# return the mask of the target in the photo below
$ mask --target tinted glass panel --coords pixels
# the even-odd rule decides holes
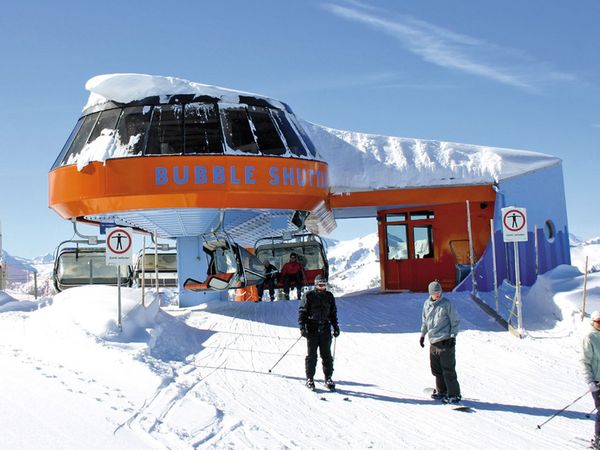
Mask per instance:
[[[407,232],[407,226],[403,224],[399,225],[387,225],[386,230],[387,252],[387,259],[408,259]]]
[[[93,128],[100,113],[95,113],[89,115],[85,117],[83,123],[78,131],[76,136],[73,140],[71,145],[63,160],[63,164],[67,165],[76,163],[76,156],[80,153],[87,141]]]
[[[263,278],[261,275],[265,273],[265,268],[259,259],[254,255],[250,253],[245,249],[239,246],[239,253],[247,284],[254,284],[261,281]]]
[[[316,156],[316,149],[310,138],[303,128],[299,123],[295,116],[291,115],[293,116],[290,116],[293,123],[297,129],[303,140],[305,145],[308,149],[310,153],[312,156]]]
[[[177,272],[177,258],[176,254],[158,254],[157,263],[158,271],[170,271]],[[143,258],[141,256],[138,262],[137,270],[141,270],[141,266],[144,266],[145,271],[155,271],[155,255],[150,253],[146,253]]]
[[[258,107],[249,107],[248,112],[254,127],[254,133],[257,139],[259,149],[263,154],[280,155],[284,154],[286,150],[278,131],[275,126],[267,109]]]
[[[247,112],[245,108],[228,108],[222,110],[223,118],[223,130],[229,148],[250,153],[258,153],[258,147],[256,143],[251,129]]]
[[[284,112],[280,110],[272,110],[272,113],[275,120],[285,139],[287,146],[292,153],[299,156],[306,156],[306,152],[300,139],[294,127],[292,126]]]
[[[185,106],[184,134],[185,138],[185,154],[210,153],[223,153],[223,141],[218,113],[216,105],[193,103]]]
[[[122,109],[111,109],[102,111],[99,118],[96,123],[89,137],[87,142],[90,143],[97,139],[104,131],[104,134],[113,132],[115,128],[118,119]]]
[[[432,226],[416,226],[413,228],[414,258],[433,258],[433,251]]]
[[[285,263],[289,261],[289,256],[291,252],[296,253],[299,262],[303,265],[306,270],[312,270],[323,269],[325,265],[322,255],[321,248],[317,243],[308,245],[299,245],[295,247],[291,245],[278,247],[266,247],[257,249],[256,254],[261,261],[269,260],[275,266],[280,270]]]
[[[121,117],[117,126],[116,143],[117,149],[114,156],[122,156],[141,155],[143,150],[148,129],[150,124],[151,114],[151,107],[146,106],[124,107]]]
[[[181,154],[183,151],[183,130],[182,109],[181,105],[163,105],[154,107],[153,111],[147,148],[146,149],[146,154]]]
[[[84,121],[83,117],[78,120],[78,121],[58,156],[53,165],[52,168],[53,169],[60,165],[64,158],[66,153],[69,149]]]
[[[57,269],[57,276],[61,284],[68,285],[72,285],[89,284],[91,279],[93,284],[116,284],[117,280],[117,268],[120,266],[110,266],[106,264],[106,258],[104,253],[65,253],[59,256],[59,261]],[[121,280],[124,284],[129,281],[128,270],[121,269]]]
[[[434,219],[434,215],[433,211],[418,211],[414,212],[411,212],[410,215],[411,220],[417,220]]]
[[[386,221],[389,222],[402,221],[406,221],[406,214],[404,213],[392,213],[386,215]]]

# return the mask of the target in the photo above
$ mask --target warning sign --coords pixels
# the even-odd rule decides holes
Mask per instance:
[[[132,260],[132,249],[133,245],[132,232],[132,228],[110,228],[107,230],[106,245],[106,261],[107,265],[130,265]]]
[[[507,207],[501,209],[503,236],[505,242],[513,242],[528,241],[526,210],[525,208],[511,207]]]

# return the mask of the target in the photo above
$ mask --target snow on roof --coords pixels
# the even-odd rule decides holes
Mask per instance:
[[[90,93],[88,101],[84,107],[84,111],[90,107],[110,101],[121,103],[128,103],[149,97],[156,96],[162,97],[185,94],[210,96],[218,98],[225,102],[238,103],[240,96],[250,96],[266,100],[274,106],[281,109],[286,108],[282,103],[261,95],[193,82],[181,78],[129,73],[109,74],[95,76],[86,82],[85,87]]]
[[[560,158],[529,151],[428,140],[377,135],[333,129],[302,121],[303,127],[307,130],[323,160],[329,163],[330,189],[334,193],[382,189],[460,185],[493,184],[505,179],[561,163]],[[84,109],[112,100],[122,104],[154,96],[168,96],[184,94],[205,95],[218,98],[222,101],[236,103],[245,95],[263,99],[279,108],[285,108],[284,103],[262,96],[193,82],[179,78],[128,73],[95,76],[85,84],[91,95]],[[102,152],[77,161],[79,170],[91,160],[105,161],[109,157],[119,156],[105,150],[108,145],[100,145]]]
[[[332,193],[336,193],[380,189],[389,189],[459,185],[492,184],[508,178],[561,163],[559,158],[536,152],[420,139],[385,136],[332,129],[303,121],[302,124],[309,134],[319,152],[329,164],[329,174]]]

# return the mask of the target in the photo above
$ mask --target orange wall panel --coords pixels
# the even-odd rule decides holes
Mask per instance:
[[[80,171],[74,166],[62,166],[49,173],[49,206],[65,218],[129,210],[161,208],[261,208],[311,210],[328,197],[329,189],[327,164],[322,162],[292,158],[256,156],[208,155],[204,156],[152,156],[110,159],[105,162],[91,162]]]

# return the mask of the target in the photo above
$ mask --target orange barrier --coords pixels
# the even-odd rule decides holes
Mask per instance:
[[[247,286],[249,287],[235,289],[234,300],[238,302],[246,301],[250,301],[257,302],[259,299],[258,294],[258,290],[256,286]]]

